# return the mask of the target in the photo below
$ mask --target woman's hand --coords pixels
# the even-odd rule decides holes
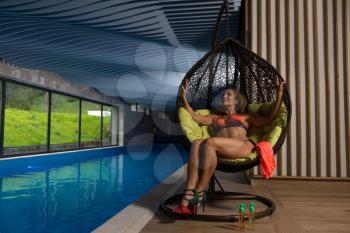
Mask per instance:
[[[260,127],[266,126],[267,125],[271,123],[273,119],[277,116],[280,110],[282,102],[282,98],[284,89],[284,84],[286,83],[278,78],[276,80],[276,86],[277,98],[275,102],[274,106],[271,112],[268,117],[258,116],[250,116],[249,122],[251,126]]]
[[[206,116],[202,116],[198,114],[196,114],[188,102],[186,96],[188,88],[188,85],[189,81],[187,80],[186,79],[182,85],[181,84],[180,94],[179,92],[180,98],[181,98],[185,109],[189,112],[191,116],[194,121],[201,125],[208,125],[212,124],[213,119],[217,117],[216,115],[212,115],[212,114]]]
[[[184,84],[181,86],[180,95],[181,98],[186,98],[186,96],[188,88],[188,80],[185,80]]]
[[[284,81],[279,79],[278,77],[276,82],[277,90],[277,95],[278,97],[282,97],[283,95],[284,86],[285,82]]]

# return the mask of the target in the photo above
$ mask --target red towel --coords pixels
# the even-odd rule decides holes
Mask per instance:
[[[271,178],[274,170],[276,166],[275,161],[275,159],[271,144],[270,142],[264,142],[264,141],[256,144],[256,148],[260,153],[260,161],[261,167],[263,174],[263,176],[267,179]]]

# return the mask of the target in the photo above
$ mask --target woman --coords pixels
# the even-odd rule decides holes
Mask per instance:
[[[214,172],[217,165],[217,157],[229,158],[233,159],[247,157],[255,148],[255,144],[247,136],[247,131],[249,127],[262,127],[269,124],[277,115],[280,109],[282,101],[284,82],[277,79],[277,99],[270,115],[266,117],[244,113],[245,106],[245,102],[238,92],[233,89],[226,89],[221,97],[221,103],[223,111],[222,115],[211,114],[206,116],[196,115],[186,99],[186,94],[188,87],[188,81],[185,82],[181,89],[180,97],[186,110],[190,113],[194,121],[201,125],[208,125],[212,136],[205,140],[194,140],[192,144],[188,164],[186,190],[180,204],[175,210],[176,213],[185,214],[196,214],[198,203],[204,204],[206,198],[204,190],[208,184],[210,179]]]

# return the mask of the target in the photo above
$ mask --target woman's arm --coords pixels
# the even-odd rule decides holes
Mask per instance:
[[[182,87],[181,85],[181,88],[180,97],[183,103],[185,108],[190,114],[193,120],[198,123],[202,125],[211,125],[213,121],[213,119],[217,116],[215,115],[211,115],[203,116],[196,114],[195,113],[190,105],[187,100],[186,95],[188,87],[188,81],[187,79]]]
[[[262,127],[267,125],[271,123],[278,114],[279,113],[282,102],[283,93],[284,81],[280,81],[277,77],[277,99],[271,112],[267,117],[265,116],[251,115],[248,120],[250,125],[257,127]]]

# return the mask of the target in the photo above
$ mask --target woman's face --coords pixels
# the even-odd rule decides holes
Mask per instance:
[[[228,89],[226,90],[225,90],[222,96],[222,102],[223,106],[227,107],[230,106],[235,105],[236,103],[235,95],[233,91],[234,90]]]

